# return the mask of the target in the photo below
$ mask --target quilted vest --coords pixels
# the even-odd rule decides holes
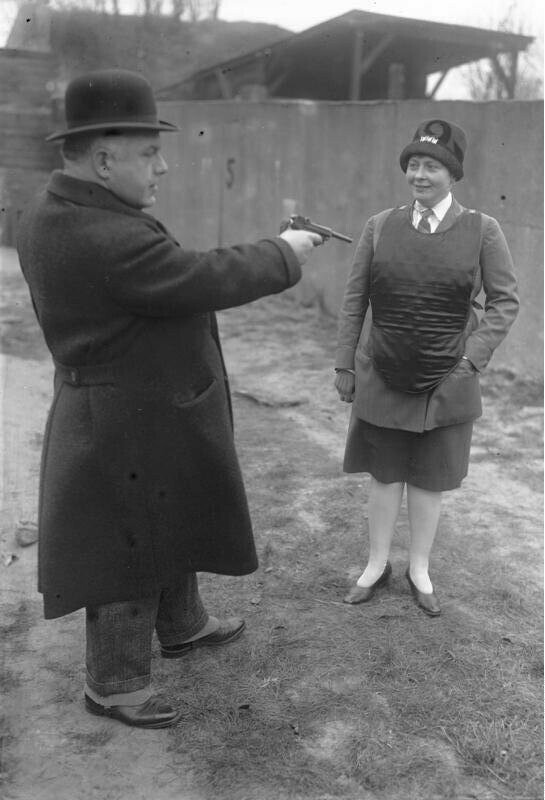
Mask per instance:
[[[481,229],[481,215],[475,212],[465,210],[448,229],[429,234],[419,232],[412,226],[410,208],[395,208],[385,221],[375,252],[371,269],[370,299],[373,319],[370,341],[374,366],[390,388],[409,393],[424,393],[434,388],[454,369],[464,352],[465,339],[464,334],[471,308],[471,295],[479,260]]]

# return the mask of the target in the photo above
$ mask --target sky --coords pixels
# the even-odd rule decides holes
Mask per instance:
[[[275,24],[296,32],[355,9],[435,21],[489,28],[495,28],[513,6],[513,16],[517,23],[517,32],[533,35],[543,31],[543,4],[541,0],[462,0],[434,2],[426,0],[357,0],[279,0],[221,0],[220,18],[228,21],[245,20]],[[17,11],[17,0],[0,0],[0,44],[3,44]],[[131,13],[142,4],[141,0],[120,0],[124,13]]]
[[[515,19],[520,22],[520,30],[513,31],[531,35],[543,30],[543,0],[462,0],[434,2],[427,0],[350,0],[276,0],[221,0],[220,18],[230,21],[243,20],[266,22],[279,25],[297,32],[318,23],[355,9],[425,20],[489,28],[495,28],[513,6]]]
[[[295,33],[354,9],[440,22],[495,29],[508,17],[513,23],[512,32],[536,36],[542,43],[544,14],[542,0],[462,0],[434,2],[426,0],[352,0],[267,0],[221,0],[219,18],[228,21],[242,21],[263,22],[278,25]],[[0,0],[0,47],[4,43],[17,12],[17,4],[25,0]],[[465,99],[467,91],[457,73],[449,73],[436,98]],[[142,0],[119,0],[123,13],[133,13],[143,5]],[[541,69],[540,62],[543,52],[542,44],[534,51],[538,54],[537,69]],[[535,55],[531,56],[532,70],[536,70]],[[49,0],[52,7],[58,4],[54,0]]]

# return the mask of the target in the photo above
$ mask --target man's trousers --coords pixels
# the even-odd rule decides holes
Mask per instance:
[[[154,629],[162,645],[175,645],[190,639],[207,625],[208,615],[199,596],[197,577],[195,573],[182,573],[176,586],[162,591],[159,595],[135,601],[119,602],[86,608],[86,692],[94,701],[104,705],[136,705],[146,701],[151,695],[150,683],[151,671],[151,646]]]

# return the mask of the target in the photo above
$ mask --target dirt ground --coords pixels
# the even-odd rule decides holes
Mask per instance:
[[[84,632],[82,611],[52,622],[42,620],[40,596],[36,592],[37,545],[21,547],[14,536],[21,521],[36,519],[39,458],[44,424],[51,393],[52,373],[50,360],[36,330],[13,250],[1,250],[3,300],[1,309],[2,349],[0,356],[2,403],[2,503],[0,521],[0,552],[3,718],[1,775],[5,800],[211,800],[228,796],[208,790],[195,778],[195,765],[189,757],[172,748],[171,731],[142,731],[98,720],[84,712],[81,701],[83,674]],[[321,458],[337,462],[339,475],[349,410],[338,402],[332,385],[333,321],[320,319],[314,309],[300,309],[290,298],[268,300],[220,315],[220,326],[234,397],[237,430],[241,430],[266,409],[277,430],[286,429],[286,461],[294,459],[307,448],[318,468],[291,502],[289,513],[319,537],[329,526],[321,501],[325,483],[318,466]],[[475,432],[470,473],[462,494],[446,496],[442,526],[455,526],[461,515],[466,529],[483,525],[488,532],[487,546],[510,567],[512,583],[541,584],[542,481],[541,472],[542,413],[538,386],[531,385],[513,395],[513,376],[498,374],[485,381],[485,414]],[[233,610],[248,617],[248,640],[259,621],[259,576],[228,583]],[[331,595],[330,613],[345,614],[339,602],[342,589],[362,568],[361,554],[347,552],[344,574],[339,575],[339,589]],[[252,474],[250,506],[256,503],[260,475]],[[361,476],[347,478],[348,493],[362,490]],[[258,793],[239,787],[238,798],[262,800]],[[248,469],[245,444],[240,452],[243,469]],[[471,562],[459,560],[455,568],[471,570]],[[267,447],[267,430],[263,431],[263,457]],[[306,800],[318,800],[317,793],[304,794]],[[462,610],[471,616],[470,602]],[[159,666],[158,679],[167,667]],[[501,795],[473,794],[483,798]]]

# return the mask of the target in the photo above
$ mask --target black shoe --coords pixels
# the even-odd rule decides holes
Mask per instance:
[[[140,705],[132,706],[119,705],[115,706],[103,706],[93,700],[85,693],[85,706],[87,711],[97,716],[105,716],[119,721],[130,726],[153,729],[168,727],[177,723],[182,715],[182,711],[177,711],[157,696],[153,696]]]
[[[219,627],[211,633],[195,640],[175,645],[161,645],[161,653],[163,658],[179,658],[200,647],[221,645],[229,643],[239,638],[245,628],[245,621],[237,617],[232,617],[220,622]]]
[[[417,605],[427,614],[432,617],[439,616],[441,613],[440,605],[437,597],[434,591],[431,593],[425,593],[420,591],[415,585],[411,578],[409,568],[406,569],[406,577],[408,582],[414,599]]]
[[[392,567],[390,562],[388,561],[382,574],[371,586],[367,587],[354,586],[343,599],[343,602],[349,604],[359,604],[369,601],[373,596],[377,589],[385,585],[388,581],[392,573]]]

